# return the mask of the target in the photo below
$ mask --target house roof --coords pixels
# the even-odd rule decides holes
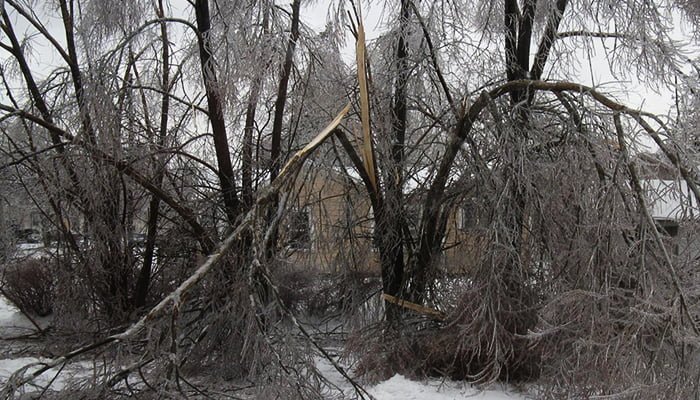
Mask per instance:
[[[640,178],[645,179],[673,180],[678,178],[678,170],[662,152],[645,152],[643,153],[639,153],[636,157],[636,164],[639,170]]]

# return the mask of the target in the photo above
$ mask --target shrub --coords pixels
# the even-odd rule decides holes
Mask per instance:
[[[7,265],[3,274],[1,284],[2,293],[9,301],[23,312],[33,314],[40,316],[46,316],[52,313],[54,302],[54,281],[53,276],[49,267],[45,261],[32,259],[18,262]]]

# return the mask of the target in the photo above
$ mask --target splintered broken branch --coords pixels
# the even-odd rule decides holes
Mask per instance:
[[[371,128],[368,79],[366,53],[365,35],[362,21],[358,19],[356,49],[357,74],[360,94],[360,112],[363,142],[361,152],[363,156],[363,162],[366,173],[369,177],[374,191],[378,190],[376,167],[374,156]]]
[[[425,315],[429,317],[440,321],[445,320],[446,316],[443,312],[414,303],[385,293],[381,294],[382,299],[388,302],[421,314]]]
[[[176,289],[165,298],[147,314],[129,328],[121,333],[113,336],[114,340],[125,340],[143,329],[148,322],[159,317],[168,309],[168,305],[172,304],[172,307],[178,307],[184,295],[193,287],[202,280],[207,273],[223,258],[236,241],[251,225],[255,217],[258,208],[267,204],[296,173],[301,167],[304,161],[333,131],[340,123],[351,107],[349,103],[329,125],[302,149],[293,156],[282,169],[279,176],[266,188],[261,191],[253,207],[248,211],[239,224],[196,271]]]

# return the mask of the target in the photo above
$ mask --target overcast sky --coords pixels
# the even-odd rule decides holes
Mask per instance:
[[[602,51],[598,50],[597,54],[589,58],[587,54],[582,51],[581,58],[585,60],[580,70],[579,83],[600,87],[605,91],[613,94],[620,100],[632,108],[642,108],[647,111],[659,114],[667,114],[673,105],[673,92],[665,89],[658,93],[638,82],[624,82],[620,84],[619,80],[612,76],[610,72]],[[308,2],[302,10],[302,22],[318,31],[324,30],[328,11],[328,1]],[[381,9],[378,5],[371,7],[365,4],[363,11],[367,36],[370,41],[379,36],[383,32]],[[40,55],[33,60],[33,67],[40,70],[48,68],[55,60],[56,54],[48,49],[44,51],[40,45],[36,44],[35,52]],[[171,0],[170,3],[175,15],[187,9],[186,14],[192,14],[187,0]],[[353,63],[354,45],[349,31],[347,45],[343,52],[347,63]],[[14,18],[17,24],[17,30],[20,35],[27,29],[27,25],[22,18]],[[61,37],[60,23],[57,19],[55,24],[48,24],[49,28]],[[678,26],[677,35],[681,36],[685,35],[682,28]],[[630,92],[626,90],[631,87],[636,89]],[[280,5],[290,1],[278,1]],[[6,57],[4,51],[2,57]]]
[[[586,85],[599,87],[612,94],[631,108],[637,108],[657,114],[664,115],[674,111],[674,92],[668,89],[655,90],[646,86],[638,81],[622,81],[611,74],[602,46],[594,50],[593,58],[581,50],[582,67],[578,78],[578,82]],[[324,30],[326,18],[328,11],[324,1],[318,1],[311,6],[304,7],[302,11],[302,21],[317,31]],[[381,10],[379,6],[370,7],[365,3],[363,11],[367,36],[368,41],[377,38],[383,31]],[[351,36],[348,32],[347,48],[343,52],[347,62],[353,63],[354,49]],[[677,26],[674,34],[679,38],[687,37],[689,33],[681,26]],[[534,52],[537,46],[532,46]],[[635,88],[630,92],[628,88]]]

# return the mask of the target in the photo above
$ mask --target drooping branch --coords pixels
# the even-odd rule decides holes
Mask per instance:
[[[501,85],[489,91],[482,92],[460,119],[446,146],[446,150],[438,165],[434,179],[425,198],[430,199],[423,212],[421,223],[427,239],[437,240],[436,234],[439,230],[440,217],[438,218],[446,187],[456,157],[465,141],[469,140],[472,128],[482,112],[492,102],[499,97],[519,91],[527,90],[531,92],[538,91],[545,91],[553,93],[564,92],[571,92],[583,96],[588,96],[614,113],[627,115],[641,125],[677,167],[695,195],[699,196],[697,175],[689,168],[684,166],[678,155],[665,145],[659,136],[644,118],[649,118],[650,114],[629,108],[595,89],[587,86],[571,82],[549,82],[530,80],[515,80]],[[435,244],[429,241],[421,244],[426,250],[434,248]]]
[[[591,87],[576,83],[563,81],[559,82],[547,82],[536,80],[514,80],[501,85],[489,91],[482,92],[460,119],[453,134],[448,142],[446,151],[440,162],[436,173],[436,177],[429,191],[440,198],[449,177],[449,171],[464,141],[468,139],[474,124],[478,119],[482,111],[487,107],[489,103],[502,96],[520,90],[558,92],[569,92],[589,96],[597,102],[612,111],[631,116],[641,124],[644,118],[651,114],[632,109],[622,104]]]
[[[645,194],[635,166],[630,157],[619,112],[615,112],[613,116],[619,147],[624,161],[627,166],[631,182],[639,208],[657,245],[661,250],[664,262],[667,266],[673,286],[680,302],[681,310],[686,316],[693,330],[696,334],[700,334],[700,331],[691,312],[690,312],[688,299],[682,286],[681,281],[667,248],[662,239],[656,224],[650,212],[645,198]],[[687,181],[689,185],[695,186],[695,182]]]
[[[664,154],[679,171],[693,193],[696,199],[700,199],[700,190],[698,186],[700,183],[700,178],[697,173],[696,169],[686,166],[677,151],[673,149],[665,142],[663,140],[657,131],[646,121],[644,119],[642,114],[637,113],[635,114],[631,114],[635,120],[639,123],[659,147]]]
[[[561,92],[555,92],[556,97],[568,112],[578,132],[585,135],[585,128],[580,114],[576,108],[572,104]],[[592,157],[600,183],[608,180],[608,175],[596,156],[595,150],[590,141],[586,139],[586,146]]]

